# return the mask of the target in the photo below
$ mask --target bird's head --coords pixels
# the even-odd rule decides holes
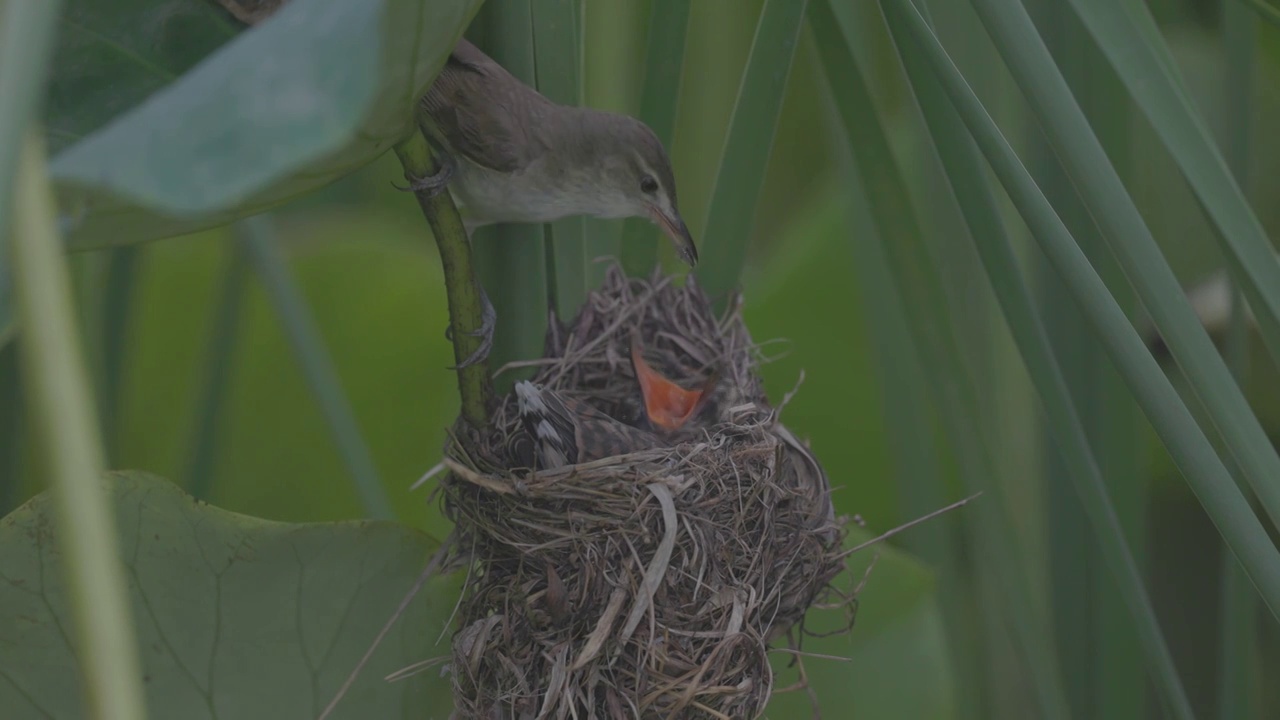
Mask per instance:
[[[603,217],[645,217],[660,227],[671,240],[681,258],[691,267],[696,265],[698,258],[697,249],[689,231],[679,212],[675,180],[668,155],[661,142],[649,127],[635,118],[609,113],[595,113],[597,121],[592,123],[599,135],[588,140],[586,146],[597,156],[592,164],[603,172],[594,179],[600,185],[593,190],[601,205],[593,214]]]

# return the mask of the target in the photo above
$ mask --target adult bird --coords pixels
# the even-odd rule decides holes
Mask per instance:
[[[697,249],[678,208],[676,185],[668,154],[652,130],[640,120],[622,114],[556,104],[523,83],[465,39],[458,44],[420,104],[419,124],[444,158],[439,173],[412,181],[411,189],[436,194],[448,188],[469,234],[477,227],[500,222],[543,223],[578,215],[612,218],[645,217],[659,226],[671,239],[680,257],[692,267],[698,262]],[[488,354],[495,318],[487,299],[482,348],[461,366],[472,364]]]

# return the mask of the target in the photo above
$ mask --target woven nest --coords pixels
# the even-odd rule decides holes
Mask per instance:
[[[442,482],[446,511],[456,523],[457,547],[473,560],[459,610],[460,624],[452,642],[455,701],[460,717],[477,718],[755,718],[762,713],[773,689],[769,645],[802,629],[804,612],[816,602],[852,603],[828,585],[843,568],[843,523],[834,516],[827,477],[811,453],[780,424],[755,375],[759,357],[736,307],[719,320],[692,279],[681,288],[667,278],[627,279],[615,266],[599,291],[592,293],[568,331],[552,323],[545,356],[532,382],[589,405],[627,424],[642,424],[644,408],[629,356],[632,329],[638,328],[649,364],[673,380],[696,382],[715,369],[720,379],[703,414],[653,448],[555,469],[531,471],[535,443],[519,416],[514,392],[500,400],[486,436],[467,435],[461,424],[445,450],[450,475]]]

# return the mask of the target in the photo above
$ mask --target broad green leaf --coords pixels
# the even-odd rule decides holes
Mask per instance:
[[[137,0],[113,4],[74,0],[66,11],[52,80],[46,126],[58,151],[52,162],[70,245],[78,248],[134,242],[194,231],[250,215],[322,186],[379,156],[413,128],[412,107],[430,83],[480,4],[480,0],[377,0],[355,3],[344,0],[293,0],[267,21],[236,35],[237,23],[208,0]]]
[[[372,521],[304,524],[281,523],[235,514],[195,501],[167,481],[147,474],[110,474],[104,482],[113,501],[144,667],[149,716],[159,718],[314,718],[327,705],[428,562],[436,547],[425,535],[396,524]],[[74,651],[66,633],[69,612],[50,498],[42,493],[0,522],[0,616],[13,620],[0,626],[0,702],[8,719],[84,717]],[[452,702],[447,683],[434,668],[397,683],[386,683],[385,676],[413,663],[448,654],[448,643],[435,643],[452,608],[456,582],[446,578],[431,581],[383,641],[331,717],[447,717]]]

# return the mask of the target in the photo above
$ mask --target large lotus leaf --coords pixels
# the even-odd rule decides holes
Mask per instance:
[[[293,0],[265,21],[246,31],[214,0],[70,0],[62,23],[46,121],[55,154],[51,168],[58,189],[64,229],[73,248],[120,244],[191,232],[261,211],[334,180],[378,156],[413,129],[413,104],[426,90],[482,0]],[[274,0],[219,0],[228,5],[265,6]]]
[[[164,479],[142,474],[112,474],[104,481],[114,507],[142,664],[150,718],[233,718],[240,720],[318,717],[417,578],[436,547],[425,535],[395,523],[369,521],[307,524],[279,523],[231,513],[193,500]],[[85,718],[75,654],[76,638],[51,500],[44,493],[0,521],[0,715],[9,720]],[[435,669],[390,684],[384,678],[390,673],[430,657],[448,655],[448,640],[436,645],[457,594],[457,577],[431,581],[381,644],[331,718],[446,718],[452,705],[448,685]]]

